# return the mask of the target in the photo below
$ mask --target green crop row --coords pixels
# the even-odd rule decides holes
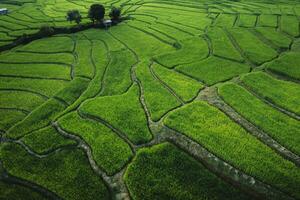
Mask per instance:
[[[244,130],[216,108],[210,106],[206,103],[199,101],[187,105],[178,110],[171,112],[164,121],[166,125],[190,137],[214,154],[230,163],[248,174],[258,178],[263,181],[280,189],[287,192],[297,198],[300,198],[300,193],[297,188],[300,183],[300,172],[297,166],[278,155],[270,148],[262,143],[256,138]],[[237,101],[241,99],[240,94],[236,94],[240,97],[230,94]]]
[[[157,121],[168,111],[180,105],[180,102],[165,88],[153,77],[151,73],[147,62],[142,62],[144,63],[140,63],[137,67],[137,76],[138,78],[141,82],[144,92],[145,102],[150,113],[152,120]]]
[[[44,158],[37,158],[27,153],[20,145],[11,143],[1,144],[0,153],[0,158],[4,167],[10,174],[35,183],[44,187],[55,193],[65,199],[96,199],[96,198],[103,199],[109,199],[108,191],[103,182],[92,170],[90,166],[87,158],[81,150],[73,148],[74,149],[68,149],[51,154]]]
[[[300,146],[298,145],[300,141],[300,123],[295,119],[291,118],[279,111],[271,107],[255,97],[245,89],[235,84],[231,83],[228,83],[220,86],[219,91],[220,95],[224,98],[225,101],[244,117],[267,133],[280,143],[288,148],[298,154],[300,153]]]
[[[132,152],[129,145],[120,138],[113,131],[102,124],[94,121],[81,118],[76,112],[72,112],[59,119],[59,124],[63,129],[72,134],[76,134],[89,144],[92,150],[93,157],[98,165],[102,167],[109,175],[111,175],[119,171],[128,161],[132,157]]]
[[[104,120],[123,132],[132,142],[136,144],[140,144],[149,141],[152,137],[150,132],[147,126],[147,121],[145,113],[139,101],[139,92],[138,88],[135,83],[127,92],[121,95],[110,96],[100,97],[94,98],[86,101],[80,106],[79,111],[86,115],[100,118]]]
[[[151,199],[170,200],[168,199],[178,200],[182,199],[189,200],[203,200],[212,199],[219,200],[252,199],[240,191],[239,191],[210,172],[204,166],[188,155],[169,143],[163,143],[149,148],[141,149],[137,154],[132,163],[129,165],[125,174],[125,182],[129,190],[131,196],[133,200],[146,200]]]
[[[244,76],[242,78],[243,83],[262,97],[269,101],[274,103],[286,109],[296,113],[296,114],[300,114],[299,97],[300,99],[300,86],[297,84],[292,82],[284,81],[276,79],[271,76],[261,72],[251,73]]]

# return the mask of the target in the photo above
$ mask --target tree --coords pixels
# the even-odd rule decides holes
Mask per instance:
[[[71,10],[67,12],[67,21],[71,21],[70,22],[74,21],[78,24],[80,23],[82,18],[80,12],[77,10]]]
[[[109,14],[110,18],[114,21],[118,21],[120,19],[121,13],[121,9],[120,8],[112,7],[112,8]]]
[[[103,5],[99,4],[95,4],[91,5],[88,13],[88,17],[92,20],[93,23],[102,21],[104,17],[105,13],[105,9]]]

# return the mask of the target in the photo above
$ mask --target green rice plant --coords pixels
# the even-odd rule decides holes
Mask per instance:
[[[66,87],[61,90],[56,94],[55,93],[55,97],[62,99],[69,104],[72,104],[86,89],[87,88],[90,81],[86,79],[80,77],[76,77],[71,81],[69,83]]]
[[[257,15],[245,14],[241,14],[239,18],[238,25],[238,26],[242,27],[246,27],[246,28],[250,27],[254,27],[256,23],[256,21]]]
[[[5,131],[7,130],[16,123],[20,121],[27,116],[26,115],[26,114],[22,112],[17,110],[1,109],[0,110],[0,129],[1,131]]]
[[[249,66],[245,64],[224,59],[212,56],[202,61],[197,62],[190,64],[181,65],[175,68],[179,71],[192,77],[193,77],[198,80],[202,81],[208,85],[212,85],[216,83],[230,79],[241,74],[249,72],[250,68]]]
[[[226,27],[231,28],[229,27],[233,27],[234,24],[237,17],[237,15],[233,14],[223,14],[223,13],[219,15],[215,22],[215,26]]]
[[[299,145],[300,139],[300,123],[295,119],[291,118],[279,111],[271,107],[255,97],[242,87],[232,83],[228,83],[223,85],[219,87],[219,92],[223,99],[238,112],[248,120],[267,133],[284,146],[298,154],[300,154],[300,149]]]
[[[90,41],[86,39],[77,39],[77,43],[75,51],[77,55],[77,61],[74,68],[74,75],[77,76],[81,76],[89,78],[93,78],[94,74],[95,73],[93,64],[91,60],[91,41]]]
[[[201,88],[205,87],[201,83],[189,77],[169,69],[165,68],[157,63],[153,63],[153,68],[158,77],[178,94],[182,100],[183,99],[185,102],[189,101],[195,97]]]
[[[75,145],[77,143],[73,140],[71,140],[64,137],[57,132],[55,128],[51,126],[47,126],[47,127],[40,129],[29,134],[24,136],[21,140],[26,145],[35,152],[39,154],[44,154],[62,147],[67,146]]]
[[[82,32],[87,38],[93,41],[99,40],[105,42],[108,47],[109,50],[113,52],[114,51],[118,51],[122,49],[124,49],[124,45],[123,45],[117,40],[113,37],[112,36],[109,32],[105,31],[99,31],[99,29],[89,29],[87,30]],[[95,47],[96,47],[96,45],[92,46]],[[77,37],[79,37],[78,34]],[[104,46],[103,48],[105,48]]]
[[[40,78],[61,79],[69,80],[71,79],[70,74],[71,68],[56,64],[36,64],[32,63],[28,64],[24,64],[16,63],[18,64],[4,63],[0,63],[0,75],[5,76],[10,76]]]
[[[243,61],[244,59],[240,54],[235,48],[226,34],[222,28],[214,27],[216,28],[212,28],[208,29],[208,36],[210,39],[211,40],[213,53],[214,55],[228,58],[233,59],[239,61]]]
[[[94,40],[92,41],[93,45],[92,58],[94,61],[96,68],[96,72],[95,76],[90,82],[86,89],[82,93],[72,104],[72,105],[68,106],[60,115],[62,115],[70,111],[75,109],[86,99],[95,97],[101,91],[101,87],[103,87],[102,82],[103,77],[105,69],[108,63],[108,58],[106,50],[103,41]]]
[[[16,89],[32,91],[45,95],[49,97],[53,96],[56,93],[61,89],[65,87],[68,83],[68,81],[60,80],[30,79],[23,78],[7,77],[1,77],[0,82],[0,89]]]
[[[150,71],[149,67],[149,63],[145,62],[141,63],[137,66],[137,76],[138,78],[141,82],[144,92],[145,102],[150,113],[152,120],[157,121],[167,112],[172,109],[180,105],[180,102],[165,88],[156,80],[155,80]]]
[[[296,79],[300,80],[300,72],[299,67],[300,67],[298,63],[300,63],[300,53],[298,52],[290,52],[282,54],[278,59],[276,59],[270,63],[269,62],[266,66],[267,69],[272,71],[273,72]]]
[[[19,185],[2,181],[0,181],[0,199],[4,199],[23,200],[46,200],[47,198],[36,192],[26,187]]]
[[[136,53],[140,60],[144,60],[155,55],[164,53],[173,50],[173,48],[161,41],[154,37],[144,33],[144,32],[135,29],[125,24],[119,24],[118,26],[114,27],[113,26],[110,30],[111,34],[127,45],[127,47],[134,51]]]
[[[259,65],[267,61],[271,60],[277,56],[277,52],[273,49],[261,41],[254,35],[249,31],[245,29],[237,28],[233,29],[229,29],[229,31],[233,36],[248,58],[255,63]]]
[[[300,194],[299,190],[297,189],[300,183],[300,172],[298,167],[289,161],[276,154],[273,150],[261,142],[227,117],[224,113],[202,101],[196,101],[168,114],[164,121],[166,125],[188,136],[219,157],[227,161],[234,166],[246,173],[257,178],[266,183],[274,186],[288,193],[296,198],[299,198]],[[241,99],[240,94],[235,95],[230,94],[236,101]]]
[[[132,152],[129,145],[124,141],[115,133],[110,129],[102,124],[91,120],[81,118],[75,111],[71,113],[66,115],[59,119],[58,123],[63,129],[72,134],[75,134],[79,136],[88,143],[92,150],[93,157],[98,165],[106,171],[110,175],[120,171],[129,160],[132,156]]]
[[[104,89],[102,94],[100,95],[112,95],[121,94],[125,92],[130,86],[132,83],[130,75],[132,66],[134,65],[136,61],[134,56],[130,51],[125,49],[125,50],[111,52],[110,55],[111,57],[111,61],[107,67],[107,70],[104,79]]]
[[[72,52],[73,50],[74,43],[71,37],[63,36],[54,36],[56,37],[51,37],[43,39],[36,40],[32,42],[17,49],[18,50],[32,52],[40,52],[47,53],[66,52]]]
[[[175,38],[172,37],[168,35],[163,32],[162,33],[159,29],[155,29],[150,25],[146,23],[135,20],[128,22],[128,25],[137,29],[145,32],[146,34],[151,35],[164,42],[171,45],[174,45],[176,42]]]
[[[21,121],[17,123],[13,126],[7,131],[7,137],[12,138],[20,138],[24,136],[33,131],[37,130],[46,126],[54,119],[56,115],[63,111],[66,107],[60,102],[55,99],[52,98],[47,101],[38,107],[28,115]]]
[[[300,97],[300,86],[297,84],[292,82],[279,80],[274,78],[273,77],[262,72],[251,73],[246,75],[241,78],[242,82],[248,87],[267,100],[277,105],[295,113],[300,115],[299,99]]]
[[[165,34],[177,39],[178,40],[184,40],[188,38],[192,37],[192,34],[189,34],[185,31],[181,31],[177,26],[173,27],[168,24],[169,23],[163,22],[158,22],[154,24],[150,26],[151,27],[164,33],[166,33]]]
[[[139,92],[138,87],[134,84],[127,92],[121,95],[110,96],[100,97],[94,98],[86,101],[80,106],[79,111],[84,114],[88,116],[98,117],[104,120],[109,123],[116,128],[122,131],[129,139],[131,141],[136,144],[141,144],[149,141],[152,137],[147,125],[147,121],[145,113],[139,101]]]
[[[0,63],[34,63],[59,63],[67,65],[73,64],[72,63],[74,59],[73,55],[69,53],[47,54],[39,54],[23,52],[10,52],[8,53],[0,54]]]
[[[292,45],[291,48],[292,51],[300,52],[300,40],[298,39],[296,41],[295,39]]]
[[[0,103],[0,107],[3,108],[15,108],[30,111],[34,109],[45,101],[45,98],[36,94],[30,93],[24,91],[0,90],[0,99],[1,99]]]
[[[179,42],[182,46],[181,49],[177,50],[177,51],[159,55],[154,57],[154,60],[163,65],[167,67],[172,68],[177,65],[186,63],[190,63],[198,61],[203,59],[208,56],[208,48],[207,44],[203,38],[199,37],[194,37]]]
[[[162,143],[149,148],[144,148],[138,151],[136,156],[133,161],[128,167],[125,173],[125,182],[129,190],[131,196],[133,200],[139,200],[154,199],[167,200],[171,199],[176,200],[182,199],[189,200],[202,200],[211,199],[222,200],[226,199],[230,200],[239,199],[252,199],[229,184],[225,182],[205,168],[200,162],[198,162],[186,153],[177,148],[173,145],[169,143]]]
[[[278,19],[277,21],[277,16],[275,15],[265,15],[263,14],[259,16],[258,21],[258,26],[271,27],[277,27],[278,25],[277,23]]]
[[[296,16],[284,15],[282,15],[281,18],[281,31],[285,32],[289,34],[294,37],[299,36],[299,21]]]
[[[277,31],[273,28],[263,27],[259,27],[254,30],[258,31],[261,34],[266,38],[277,46],[281,48],[289,48],[290,44],[291,44],[292,40],[283,34]]]
[[[93,171],[86,156],[83,151],[75,148],[62,150],[43,158],[38,158],[32,155],[28,154],[26,150],[17,144],[11,143],[1,144],[0,154],[0,158],[4,167],[10,174],[35,183],[44,187],[55,193],[65,199],[72,199],[76,200],[83,199],[109,199],[109,194],[107,189],[103,182]]]

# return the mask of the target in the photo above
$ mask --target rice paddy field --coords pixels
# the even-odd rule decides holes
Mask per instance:
[[[10,13],[0,16],[0,47],[7,47],[23,36],[37,33],[42,26],[68,28],[76,26],[66,20],[67,10],[77,9],[83,17],[81,24],[89,23],[87,16],[90,5],[98,2],[106,7],[106,19],[111,7],[119,7],[127,19],[107,29],[96,28],[44,37],[0,51],[0,200],[110,200],[252,200],[256,199],[279,200],[300,200],[300,1],[296,0],[50,0],[0,0],[0,8],[7,8]]]

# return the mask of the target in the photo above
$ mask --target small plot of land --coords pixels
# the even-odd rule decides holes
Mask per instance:
[[[66,21],[66,15],[69,10],[78,10],[82,16],[81,23],[85,27],[91,20],[87,17],[92,1],[42,0],[17,0],[13,1],[0,1],[0,8],[7,8],[9,12],[0,16],[0,199],[72,199],[165,200],[252,199],[287,200],[300,199],[300,43],[300,4],[294,0],[284,1],[207,1],[179,0],[175,1],[147,0],[106,0],[101,2],[106,10],[105,19],[109,19],[109,10],[113,7],[121,8],[125,20],[106,29],[93,28],[77,31],[75,23]],[[73,31],[46,36],[20,45],[18,41],[40,32],[42,27]]]

